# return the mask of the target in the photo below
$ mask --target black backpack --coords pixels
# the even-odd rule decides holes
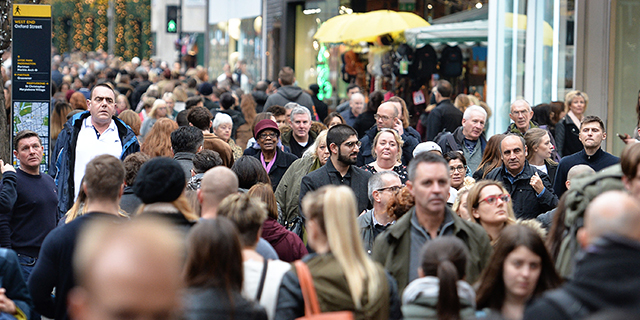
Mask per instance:
[[[440,75],[443,77],[457,77],[462,74],[463,58],[461,49],[457,46],[448,46],[443,49],[440,61]]]
[[[436,72],[438,61],[437,53],[431,45],[426,44],[422,47],[417,49],[414,54],[414,59],[411,65],[410,70],[410,74],[412,78],[417,80],[423,82],[430,79],[432,74]]]
[[[447,131],[445,129],[437,135],[436,136],[433,141],[439,145],[443,153],[444,153],[448,152],[445,150],[456,151],[461,151],[461,150],[452,133]],[[446,148],[448,144],[449,148]]]

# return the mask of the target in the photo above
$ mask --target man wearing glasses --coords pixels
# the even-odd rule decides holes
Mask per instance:
[[[513,207],[514,213],[517,219],[534,219],[539,215],[556,207],[558,199],[553,190],[549,176],[545,173],[531,166],[526,159],[527,149],[523,138],[514,134],[508,134],[501,142],[500,149],[503,165],[489,172],[486,177],[487,180],[495,180],[503,183],[504,187],[508,190],[513,200]]]
[[[364,246],[367,253],[371,254],[375,238],[386,229],[395,223],[395,218],[391,218],[387,213],[386,207],[388,202],[394,195],[398,191],[403,187],[402,183],[398,174],[392,171],[384,171],[376,173],[369,179],[368,186],[369,199],[373,204],[373,208],[365,212],[358,217],[358,224],[360,228]]]
[[[80,189],[80,184],[84,176],[86,164],[98,155],[107,154],[112,155],[122,160],[130,154],[140,151],[140,146],[132,129],[115,116],[116,110],[115,91],[109,84],[103,83],[95,86],[91,93],[91,99],[87,101],[88,111],[74,115],[64,126],[58,137],[50,162],[49,173],[55,180],[58,192],[58,218],[65,214],[73,204]]]
[[[325,185],[345,185],[351,187],[356,197],[359,213],[371,207],[369,201],[367,190],[367,183],[372,174],[355,166],[358,154],[360,150],[361,144],[357,137],[357,131],[348,125],[341,124],[330,128],[327,134],[327,145],[330,151],[330,155],[329,159],[324,166],[306,175],[301,181],[300,198],[300,203],[307,192],[316,190]]]
[[[413,151],[420,141],[413,136],[404,131],[402,120],[394,102],[385,102],[380,105],[374,117],[377,124],[367,131],[360,141],[362,145],[361,152],[358,154],[357,165],[360,166],[371,163],[375,160],[372,153],[372,144],[379,131],[384,128],[392,129],[396,130],[403,140],[402,153],[402,157],[401,161],[403,165],[408,165],[408,164],[412,158]]]

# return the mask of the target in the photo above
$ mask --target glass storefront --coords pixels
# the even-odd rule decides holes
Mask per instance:
[[[574,15],[573,0],[512,0],[491,2],[489,13],[489,58],[488,65],[496,65],[489,72],[487,81],[488,85],[487,102],[495,111],[490,122],[496,124],[491,126],[492,134],[504,132],[511,121],[508,116],[511,102],[517,99],[526,99],[532,106],[564,99],[565,93],[573,87],[573,19]]]
[[[619,155],[622,151],[624,146],[621,140],[616,137],[616,133],[627,133],[633,135],[633,131],[636,126],[637,118],[636,108],[639,100],[640,74],[637,70],[637,66],[640,65],[640,19],[640,3],[636,0],[616,0],[613,5],[611,25],[615,33],[615,38],[611,54],[614,64],[612,72],[613,76],[613,84],[609,86],[612,90],[610,98],[613,104],[610,104],[609,117],[608,140],[613,141],[613,155]]]

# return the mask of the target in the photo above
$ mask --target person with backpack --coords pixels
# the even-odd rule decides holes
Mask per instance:
[[[468,107],[463,114],[462,125],[452,132],[441,132],[434,140],[441,148],[444,154],[453,151],[462,151],[467,163],[470,172],[475,172],[482,160],[487,141],[484,135],[484,129],[487,118],[487,112],[480,106],[474,105]]]
[[[587,208],[584,217],[584,227],[578,234],[578,240],[585,251],[584,257],[577,261],[572,278],[559,289],[545,293],[542,297],[532,302],[525,310],[524,319],[543,319],[547,320],[564,319],[582,319],[602,310],[622,309],[630,311],[636,316],[640,312],[640,255],[640,204],[629,194],[619,191],[610,191],[597,196]]]
[[[452,86],[450,82],[445,80],[439,80],[434,93],[436,97],[436,106],[430,113],[427,119],[426,138],[427,141],[434,141],[434,139],[438,134],[444,130],[451,132],[455,130],[461,125],[463,117],[463,112],[456,108],[451,101],[450,97],[452,93]]]

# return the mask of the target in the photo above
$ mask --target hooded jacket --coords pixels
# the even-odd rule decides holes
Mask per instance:
[[[75,197],[74,182],[75,150],[78,137],[83,121],[90,116],[90,111],[76,114],[70,119],[65,124],[57,139],[56,144],[53,150],[48,173],[54,178],[57,187],[58,201],[58,218],[61,218],[69,209],[72,205]],[[123,160],[130,154],[140,151],[140,147],[135,134],[131,128],[118,118],[114,116],[112,118],[118,130],[118,134],[122,143],[122,153],[119,159]]]
[[[280,87],[276,93],[269,96],[266,101],[263,108],[266,111],[270,106],[275,105],[283,106],[289,102],[295,102],[301,105],[307,107],[311,112],[313,118],[314,113],[315,115],[313,102],[311,96],[302,90],[300,87],[292,85]]]
[[[559,304],[557,300],[550,297],[560,290],[577,300],[575,306],[580,306],[588,314],[597,312],[601,310],[624,309],[636,315],[640,314],[640,253],[640,243],[634,240],[615,235],[605,235],[587,248],[584,256],[577,261],[573,278],[559,289],[546,293],[540,298],[532,302],[525,310],[524,319],[543,319],[547,320],[564,319],[579,319],[580,317],[568,315]]]
[[[438,277],[427,276],[415,280],[410,283],[403,292],[402,301],[402,312],[405,320],[417,319],[438,319],[437,310],[440,283]],[[465,281],[459,280],[457,283],[457,291],[460,303],[460,315],[462,319],[475,319],[476,297],[475,291],[470,284]]]

